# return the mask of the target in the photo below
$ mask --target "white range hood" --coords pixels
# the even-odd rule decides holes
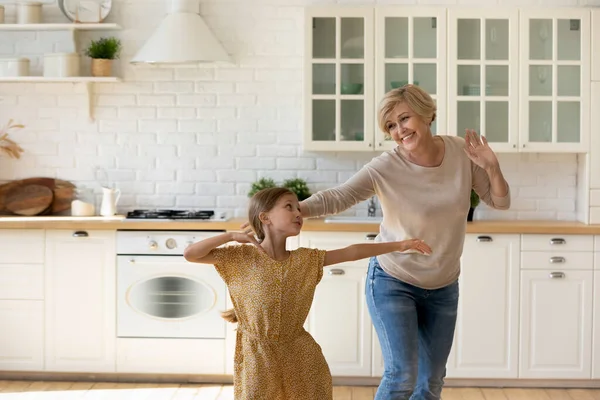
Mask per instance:
[[[131,60],[131,64],[144,64],[171,65],[184,64],[231,63],[230,57],[212,33],[199,14],[199,0],[171,0],[171,10],[144,45]]]

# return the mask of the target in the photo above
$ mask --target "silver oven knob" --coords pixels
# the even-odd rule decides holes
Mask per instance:
[[[167,240],[165,244],[168,249],[173,249],[177,247],[177,244],[175,239],[170,238],[168,239]]]
[[[150,249],[152,250],[156,250],[158,247],[158,245],[156,241],[151,240],[148,244]]]

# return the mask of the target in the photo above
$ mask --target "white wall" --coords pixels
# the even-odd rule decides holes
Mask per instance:
[[[267,175],[278,180],[290,177],[305,177],[312,190],[326,188],[344,181],[376,154],[353,153],[323,154],[302,152],[302,121],[303,5],[318,4],[482,4],[486,1],[393,1],[207,0],[201,4],[201,15],[237,62],[236,66],[221,68],[149,69],[130,66],[127,62],[161,20],[167,7],[167,0],[113,0],[113,10],[107,22],[118,22],[124,30],[81,34],[79,47],[86,45],[91,37],[117,35],[123,40],[125,50],[115,72],[126,80],[120,84],[96,84],[96,121],[88,122],[83,86],[70,84],[0,84],[0,124],[12,117],[28,127],[12,136],[26,151],[21,161],[0,157],[0,180],[4,181],[34,176],[49,176],[97,186],[94,168],[100,166],[123,192],[119,211],[143,207],[157,208],[175,207],[212,208],[235,215],[245,215],[246,194],[252,181]],[[573,155],[515,155],[499,156],[512,188],[513,206],[511,211],[499,213],[480,207],[476,215],[481,218],[576,219],[577,157]],[[0,56],[9,57],[18,54],[32,58],[33,71],[41,73],[39,56],[46,52],[69,51],[67,34],[60,32],[1,32],[0,37]],[[488,1],[489,4],[538,5],[600,5],[600,1]],[[57,8],[50,6],[44,8],[45,22],[67,22]],[[14,18],[14,6],[6,5],[7,22]],[[366,213],[366,206],[362,204],[357,207],[358,213]]]

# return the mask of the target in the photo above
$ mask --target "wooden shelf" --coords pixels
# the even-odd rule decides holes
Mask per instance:
[[[114,23],[43,23],[39,24],[0,24],[0,31],[51,31],[66,30],[70,31],[79,30],[120,30],[121,26]]]
[[[69,83],[69,82],[76,83],[114,83],[122,81],[117,77],[55,77],[33,76],[22,76],[18,77],[0,77],[0,82],[18,82],[41,83],[62,83],[60,82]]]
[[[89,119],[94,121],[93,110],[93,83],[114,83],[121,82],[121,79],[117,77],[54,77],[32,76],[25,76],[23,77],[0,77],[0,83],[4,82],[37,83],[70,83],[77,84],[81,83],[85,85],[87,97],[87,106]]]

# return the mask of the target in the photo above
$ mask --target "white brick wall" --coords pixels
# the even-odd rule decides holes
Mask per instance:
[[[203,0],[200,12],[237,63],[235,67],[166,69],[131,67],[128,61],[162,19],[168,0],[114,0],[109,22],[117,22],[125,28],[120,32],[80,33],[79,48],[93,37],[116,35],[123,40],[125,50],[114,71],[125,79],[124,83],[96,85],[96,122],[87,121],[84,88],[79,84],[0,84],[0,124],[12,117],[28,127],[13,137],[27,150],[21,161],[0,157],[0,181],[37,176],[52,176],[85,185],[97,185],[96,166],[105,169],[109,177],[123,192],[119,208],[121,212],[137,207],[206,207],[228,212],[232,215],[244,215],[250,182],[266,176],[280,180],[298,176],[307,180],[312,190],[327,188],[344,181],[376,154],[354,153],[324,154],[306,153],[302,151],[302,93],[303,5],[319,3],[459,5],[475,2],[459,0],[381,1],[370,0]],[[575,219],[577,160],[575,155],[515,155],[500,156],[502,164],[512,188],[513,206],[510,212],[494,212],[481,205],[476,214],[479,218],[527,218]],[[41,74],[40,55],[46,52],[70,51],[67,33],[58,32],[3,32],[0,36],[0,57],[18,54],[32,58],[33,73]],[[599,0],[530,0],[526,5],[600,5]],[[46,22],[66,22],[57,7],[44,7]],[[486,0],[490,4],[525,5],[513,0]],[[7,23],[14,19],[14,7],[6,5]],[[366,213],[366,204],[361,204],[350,212]],[[86,60],[83,68],[90,68]]]

